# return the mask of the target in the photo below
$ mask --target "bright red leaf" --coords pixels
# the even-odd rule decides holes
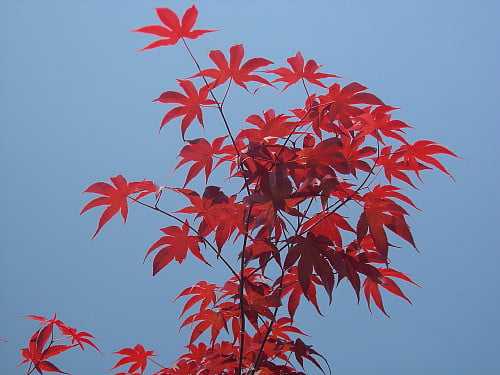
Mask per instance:
[[[148,358],[156,356],[153,351],[146,351],[142,345],[138,344],[133,348],[125,348],[112,354],[118,354],[124,356],[124,358],[122,358],[109,370],[112,370],[116,368],[130,363],[131,364],[126,373],[132,373],[139,370],[141,375],[147,367],[147,362]]]
[[[289,86],[294,84],[301,79],[305,79],[313,84],[326,88],[324,84],[319,81],[321,79],[333,77],[341,78],[339,76],[318,72],[316,71],[323,65],[318,65],[315,61],[311,59],[304,65],[304,59],[300,51],[295,56],[287,59],[287,61],[293,69],[291,70],[284,67],[272,70],[268,70],[265,72],[275,74],[281,76],[271,82],[285,82],[287,83],[281,91],[286,90]]]
[[[220,150],[224,141],[227,137],[219,137],[214,140],[211,145],[205,138],[200,138],[186,141],[190,144],[183,147],[178,156],[182,158],[175,168],[176,169],[188,162],[195,162],[191,166],[185,180],[184,186],[188,184],[193,178],[197,176],[202,169],[204,169],[206,180],[207,183],[208,178],[212,171],[213,161],[214,156],[220,153]]]
[[[185,312],[197,303],[201,302],[200,306],[200,310],[206,309],[210,304],[215,304],[217,299],[216,292],[219,288],[216,284],[211,284],[204,281],[200,281],[191,287],[185,289],[176,297],[174,301],[183,296],[193,295],[186,302],[180,315],[182,316]]]
[[[187,221],[181,226],[183,227],[173,226],[160,229],[165,235],[155,242],[149,249],[146,254],[145,259],[154,251],[159,249],[153,261],[153,276],[175,259],[178,263],[182,263],[186,258],[188,251],[207,264],[209,264],[202,255],[198,244],[202,241],[199,236],[193,236],[189,235],[190,228]]]
[[[201,125],[204,126],[203,120],[202,107],[217,104],[212,100],[207,98],[209,91],[209,87],[205,86],[198,91],[190,80],[177,80],[179,85],[187,95],[173,91],[167,91],[161,94],[155,101],[168,104],[173,103],[181,104],[181,106],[176,107],[167,112],[163,118],[160,125],[160,131],[164,125],[173,119],[182,116],[184,116],[181,122],[181,131],[183,140],[187,129],[194,119],[196,118]]]
[[[255,70],[272,64],[272,62],[263,58],[252,58],[241,65],[244,55],[244,48],[242,44],[232,45],[230,49],[230,62],[228,63],[225,56],[220,50],[214,50],[209,53],[209,57],[216,65],[218,69],[206,69],[195,75],[194,77],[208,77],[215,80],[211,83],[217,86],[221,85],[231,78],[236,84],[248,90],[244,82],[258,82],[267,85],[272,85],[267,80],[256,74],[252,74]]]
[[[204,309],[199,312],[192,315],[185,319],[181,326],[181,328],[193,323],[198,322],[192,331],[190,339],[190,345],[205,331],[210,328],[211,342],[212,344],[214,342],[223,328],[227,331],[226,319],[221,311],[217,311],[208,309]]]
[[[85,205],[80,213],[80,215],[90,209],[103,205],[108,206],[101,215],[97,229],[92,238],[96,236],[102,227],[115,215],[120,212],[125,224],[127,218],[128,210],[128,203],[127,198],[131,195],[138,193],[140,194],[134,199],[139,199],[139,198],[156,191],[156,186],[151,181],[129,182],[121,175],[110,178],[113,185],[103,182],[97,182],[89,186],[83,193],[92,193],[104,195],[94,199]]]
[[[142,51],[163,46],[167,46],[174,45],[182,38],[196,39],[200,36],[206,33],[217,31],[218,30],[192,30],[196,22],[198,15],[198,9],[193,5],[185,11],[182,20],[169,8],[155,8],[158,17],[164,26],[158,25],[145,26],[131,31],[151,34],[163,38],[152,43],[140,50]]]
[[[371,312],[370,301],[372,299],[380,310],[387,316],[390,317],[385,310],[379,288],[381,286],[388,291],[404,299],[411,304],[411,302],[403,293],[397,284],[392,280],[392,276],[398,278],[418,286],[419,285],[414,282],[405,274],[390,268],[379,268],[381,275],[380,279],[372,280],[372,278],[367,277],[362,285],[367,303]]]
[[[422,170],[420,161],[431,165],[437,168],[449,176],[453,179],[453,177],[439,161],[430,155],[443,154],[458,157],[457,155],[449,150],[445,147],[434,142],[426,140],[421,140],[411,144],[402,144],[396,152],[403,154],[403,159],[415,172],[420,179],[419,171]]]

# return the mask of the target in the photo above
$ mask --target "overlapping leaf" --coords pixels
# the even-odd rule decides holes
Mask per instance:
[[[390,317],[385,310],[379,288],[380,286],[393,294],[398,296],[404,299],[411,304],[411,302],[404,294],[396,283],[392,279],[392,277],[398,278],[418,286],[419,285],[414,282],[405,274],[390,268],[379,268],[381,275],[380,279],[374,280],[371,278],[367,277],[363,283],[363,288],[367,303],[371,312],[370,301],[373,299],[377,307],[387,316]]]

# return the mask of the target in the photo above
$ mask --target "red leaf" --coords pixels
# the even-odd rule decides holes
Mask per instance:
[[[58,355],[65,351],[74,347],[74,345],[54,345],[49,347],[43,352],[42,357],[45,359]]]
[[[445,147],[428,140],[421,140],[411,144],[404,144],[395,152],[403,154],[403,159],[408,165],[417,175],[420,179],[419,171],[422,169],[419,160],[423,162],[431,165],[437,168],[449,176],[453,179],[453,177],[439,161],[430,155],[441,154],[446,154],[455,157],[459,157]]]
[[[406,134],[403,129],[412,127],[399,120],[391,120],[391,116],[390,112],[397,109],[386,105],[381,105],[372,110],[369,106],[362,111],[364,112],[355,118],[360,122],[351,128],[354,130],[359,130],[359,136],[364,138],[367,134],[372,136],[383,144],[385,144],[382,136],[393,138],[403,143],[407,141],[403,138],[402,134]]]
[[[163,103],[177,103],[182,105],[170,110],[163,118],[161,122],[160,131],[166,123],[177,117],[184,116],[181,122],[181,131],[183,139],[187,129],[194,119],[197,118],[198,122],[203,126],[204,125],[203,121],[202,106],[206,106],[215,104],[215,100],[207,99],[209,93],[209,89],[206,85],[198,91],[190,80],[177,80],[179,85],[184,91],[186,95],[173,91],[167,91],[161,94],[157,99],[153,100]]]
[[[361,92],[368,89],[355,81],[342,88],[336,83],[329,87],[329,92],[325,95],[319,96],[320,103],[324,105],[323,113],[326,114],[330,122],[337,120],[347,129],[351,128],[353,124],[351,119],[363,113],[361,109],[356,106],[358,104],[381,105],[385,104],[373,94]]]
[[[379,254],[385,259],[387,259],[388,251],[388,240],[383,226],[385,226],[412,245],[416,250],[416,246],[408,225],[405,220],[404,216],[408,215],[407,211],[388,197],[395,197],[415,207],[412,201],[402,194],[398,192],[399,188],[389,185],[382,186],[378,185],[370,192],[364,195],[364,210],[359,219],[356,230],[357,234],[358,242],[361,242],[369,230],[372,239]]]
[[[287,59],[287,61],[292,68],[292,70],[283,67],[272,70],[267,70],[266,73],[271,73],[282,76],[274,80],[271,82],[285,82],[287,83],[281,91],[286,90],[291,85],[296,83],[301,79],[305,79],[313,84],[326,88],[326,86],[318,80],[331,77],[341,78],[339,76],[324,73],[316,72],[322,65],[318,65],[314,60],[308,60],[304,68],[304,59],[300,51],[295,56]]]
[[[298,261],[298,279],[303,293],[307,296],[314,270],[319,277],[323,286],[328,294],[331,301],[334,284],[334,273],[329,261],[329,254],[334,251],[328,247],[332,243],[325,237],[321,236],[317,236],[312,233],[308,233],[306,237],[296,236],[290,241],[293,245],[288,252],[287,256],[284,263],[284,268],[286,269],[292,266]]]
[[[210,84],[217,86],[221,85],[231,78],[234,82],[236,84],[248,90],[244,82],[258,82],[267,85],[273,85],[257,74],[249,74],[260,68],[272,64],[272,62],[263,58],[254,58],[247,61],[240,68],[240,65],[244,56],[244,48],[242,44],[232,45],[230,49],[230,62],[228,63],[223,53],[219,50],[210,51],[209,55],[210,59],[215,63],[218,69],[206,69],[195,75],[192,77],[208,77],[215,80]]]
[[[182,38],[195,39],[206,33],[217,31],[218,30],[192,30],[196,22],[198,14],[197,8],[193,5],[185,11],[181,22],[178,17],[170,8],[155,8],[158,17],[164,26],[156,25],[143,27],[131,31],[150,34],[163,37],[163,39],[158,40],[140,50],[141,51],[158,47],[174,45]]]
[[[154,357],[154,351],[146,351],[142,345],[138,344],[133,348],[125,348],[112,354],[118,354],[124,356],[124,358],[122,358],[109,370],[112,370],[116,368],[126,364],[131,363],[131,365],[126,373],[131,373],[135,371],[140,369],[141,375],[147,367],[147,363],[148,357]]]
[[[257,127],[257,129],[253,128],[242,129],[238,135],[237,139],[247,139],[248,141],[263,144],[275,144],[279,138],[287,137],[295,127],[295,123],[286,121],[291,117],[283,114],[276,115],[274,110],[270,109],[263,113],[263,118],[257,115],[252,115],[247,117],[246,122]]]
[[[197,313],[192,315],[185,319],[180,328],[182,328],[187,325],[195,322],[199,322],[194,328],[191,335],[190,340],[190,345],[205,331],[210,328],[211,338],[211,344],[215,341],[219,334],[221,329],[224,328],[227,332],[226,320],[221,312],[212,310],[205,309]]]
[[[61,328],[61,334],[66,336],[71,337],[71,343],[79,346],[83,351],[84,349],[83,344],[87,344],[102,354],[98,347],[89,339],[95,339],[94,336],[89,333],[85,332],[80,332],[76,329],[68,326],[64,324]]]
[[[188,235],[190,229],[187,220],[182,227],[172,226],[160,229],[166,235],[162,237],[150,247],[146,254],[145,259],[155,250],[159,249],[158,253],[155,256],[153,263],[153,276],[156,274],[173,260],[175,259],[178,263],[182,263],[185,259],[188,251],[207,264],[209,264],[202,255],[198,244],[203,241],[197,236],[192,236]]]
[[[187,300],[180,315],[181,316],[189,309],[197,303],[201,302],[200,306],[200,310],[206,309],[211,303],[215,305],[217,298],[215,292],[220,288],[215,284],[210,284],[204,281],[200,281],[191,287],[185,289],[176,297],[174,301],[183,296],[193,295]]]
[[[128,203],[127,198],[132,194],[140,193],[137,198],[152,193],[156,192],[156,186],[150,181],[146,181],[132,182],[128,183],[122,175],[110,178],[113,185],[103,182],[98,182],[90,185],[83,193],[94,193],[104,195],[94,199],[85,205],[80,213],[80,215],[92,208],[103,205],[108,206],[101,215],[97,229],[92,238],[93,239],[104,225],[115,215],[120,212],[125,224],[128,212]]]
[[[182,159],[177,165],[175,169],[188,162],[193,161],[194,163],[189,170],[185,181],[184,186],[196,176],[203,168],[205,172],[206,182],[208,182],[208,178],[212,171],[213,161],[213,157],[220,152],[223,142],[226,137],[218,137],[211,144],[203,138],[199,138],[194,140],[187,140],[189,144],[183,147],[179,154]]]
[[[414,282],[405,274],[390,268],[378,268],[382,276],[375,280],[369,277],[367,277],[363,283],[363,287],[368,307],[371,312],[370,300],[373,299],[378,308],[388,317],[390,317],[385,310],[379,288],[381,286],[388,291],[404,299],[411,304],[411,302],[403,293],[397,284],[390,277],[395,277],[404,280],[417,286],[419,285]]]

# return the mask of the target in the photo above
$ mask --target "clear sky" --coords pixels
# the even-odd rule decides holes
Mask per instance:
[[[182,265],[173,264],[153,278],[150,263],[141,264],[146,250],[159,236],[158,228],[173,224],[139,207],[132,207],[126,228],[115,218],[93,241],[89,240],[96,227],[99,212],[77,215],[89,197],[79,194],[90,184],[122,173],[131,180],[146,178],[178,187],[183,175],[167,177],[175,164],[180,145],[177,121],[157,135],[160,119],[170,106],[150,102],[165,90],[177,90],[174,78],[191,76],[195,71],[180,45],[135,54],[155,37],[128,33],[133,28],[158,23],[152,8],[166,5],[181,13],[193,2],[177,1],[62,1],[1,0],[0,5],[0,115],[1,137],[0,231],[1,237],[0,284],[0,337],[9,341],[0,345],[0,374],[23,374],[19,348],[25,347],[37,324],[15,316],[57,314],[64,321],[97,337],[105,358],[92,351],[63,354],[56,362],[62,369],[77,375],[105,373],[118,359],[109,353],[139,343],[160,353],[162,363],[174,361],[187,341],[187,330],[178,333],[180,305],[170,303],[179,292],[202,277],[210,283],[227,277],[222,267],[210,271],[191,258]],[[326,317],[319,317],[307,306],[298,316],[298,326],[313,337],[307,340],[333,364],[334,375],[369,374],[399,375],[492,374],[500,369],[498,351],[500,347],[498,214],[499,154],[499,1],[199,1],[199,27],[221,29],[190,44],[207,67],[206,53],[212,49],[226,50],[235,43],[244,43],[247,57],[265,57],[281,65],[298,51],[324,65],[323,70],[362,83],[391,106],[401,107],[396,117],[415,127],[411,137],[432,140],[446,145],[466,160],[441,158],[457,181],[437,172],[423,174],[425,183],[412,197],[424,212],[412,214],[411,223],[421,255],[406,247],[393,254],[394,268],[410,274],[424,288],[402,285],[414,306],[389,295],[384,298],[391,320],[377,311],[370,315],[364,301],[358,306],[351,288],[344,284],[336,291],[332,306],[321,300]],[[237,128],[247,115],[275,106],[280,110],[301,106],[304,93],[292,90],[285,96],[270,94],[248,97],[236,92],[227,105],[228,115]],[[221,132],[214,117],[208,119],[208,138]],[[165,201],[169,208],[183,203]]]

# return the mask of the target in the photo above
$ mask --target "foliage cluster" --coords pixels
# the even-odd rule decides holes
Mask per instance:
[[[185,299],[181,328],[190,326],[191,334],[185,353],[168,368],[156,361],[154,352],[138,344],[116,352],[120,357],[113,369],[121,368],[119,375],[143,375],[148,365],[155,365],[154,375],[181,374],[236,374],[240,375],[303,374],[305,361],[323,371],[330,370],[327,360],[308,344],[304,333],[295,324],[294,317],[300,303],[311,303],[321,315],[316,292],[323,290],[331,303],[333,290],[344,280],[351,286],[358,299],[363,295],[369,306],[371,301],[387,316],[380,291],[386,291],[409,301],[396,282],[400,280],[415,284],[408,276],[392,267],[389,251],[399,240],[417,249],[407,221],[408,208],[418,209],[400,187],[415,188],[422,171],[435,168],[450,175],[434,155],[456,155],[443,146],[425,139],[410,143],[405,137],[410,126],[392,116],[395,110],[356,81],[343,85],[333,81],[341,77],[320,71],[321,66],[311,59],[306,61],[300,51],[286,60],[288,65],[270,69],[271,61],[260,57],[244,60],[243,44],[231,45],[228,54],[214,49],[208,55],[215,67],[202,69],[186,41],[214,31],[194,29],[198,12],[194,5],[180,18],[169,8],[155,9],[161,25],[146,26],[133,31],[160,37],[142,50],[182,43],[197,69],[191,77],[176,80],[182,91],[165,91],[155,101],[172,106],[161,120],[160,129],[180,118],[181,135],[185,143],[179,154],[180,160],[175,169],[188,165],[184,187],[162,186],[149,180],[131,181],[120,175],[90,185],[84,192],[98,195],[84,206],[81,213],[104,206],[94,237],[108,221],[119,213],[126,222],[130,205],[134,203],[166,216],[172,225],[161,228],[161,235],[146,252],[146,258],[152,258],[153,276],[175,261],[182,264],[190,253],[204,263],[218,262],[228,270],[228,280],[221,285],[200,281],[182,291],[177,298]],[[70,327],[56,318],[28,316],[42,324],[21,354],[28,365],[27,373],[50,371],[64,373],[49,360],[69,349],[90,346],[97,350],[92,335]],[[244,89],[250,94],[267,90],[286,90],[293,85],[301,85],[304,91],[304,104],[284,114],[271,109],[246,117],[247,128],[236,130],[228,121],[224,109],[233,89]],[[209,109],[219,112],[222,135],[214,139],[199,138],[187,139],[195,122],[204,125],[203,113]],[[221,186],[207,184],[212,173],[217,167],[225,168],[231,189],[238,183],[238,189],[229,192]],[[160,208],[161,199],[172,199],[175,195],[189,203],[173,213]],[[207,185],[202,193],[186,187],[201,173]],[[344,216],[348,206],[351,217]]]

